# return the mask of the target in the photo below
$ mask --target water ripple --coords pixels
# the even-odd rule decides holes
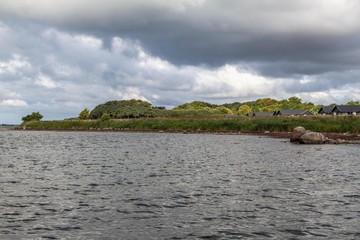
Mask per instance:
[[[360,150],[356,145],[334,145],[312,146],[292,145],[282,140],[254,136],[142,133],[87,133],[0,131],[0,239],[292,239],[356,239],[360,237],[359,227],[360,211],[360,185],[358,157]]]

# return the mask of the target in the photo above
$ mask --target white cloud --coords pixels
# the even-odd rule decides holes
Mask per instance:
[[[52,29],[48,29],[42,33],[42,37],[51,41],[56,41],[59,45],[60,46],[65,49],[73,49],[73,48],[84,51],[97,51],[102,48],[103,42],[101,39],[91,35],[83,34],[70,34],[65,32],[61,32],[55,29],[51,28]]]
[[[78,35],[73,38],[76,42],[77,44],[90,48],[99,49],[102,47],[102,43],[103,44],[101,39],[93,37],[94,36],[84,35]]]
[[[183,12],[189,9],[191,9],[195,7],[201,7],[204,3],[205,5],[206,0],[178,0],[180,1],[175,1],[173,4],[173,8],[174,6],[176,11],[177,10],[181,12]]]
[[[57,57],[58,56],[51,55],[46,57],[46,62],[49,67],[53,70],[55,75],[61,77],[72,77],[79,76],[82,72],[82,70],[77,66],[72,66],[59,60]]]
[[[9,29],[7,25],[0,21],[0,35],[1,37],[6,36],[4,35],[8,32],[8,28]]]
[[[115,92],[118,97],[118,99],[125,100],[138,99],[149,102],[151,103],[152,102],[145,97],[141,95],[143,94],[141,92],[138,88],[132,87],[126,87],[116,91]]]
[[[309,84],[315,81],[314,80],[314,79],[308,76],[304,76],[300,81],[300,83],[304,85]]]
[[[17,107],[23,107],[28,106],[27,102],[23,100],[19,99],[5,99],[0,102],[0,105],[4,106]]]
[[[312,103],[327,105],[335,102],[335,100],[329,92],[312,92],[308,93],[302,93],[298,94],[298,98],[299,97],[305,102],[314,102]]]
[[[15,54],[11,57],[13,58],[7,61],[0,61],[0,74],[14,74],[19,71],[29,69],[31,68],[31,64],[23,57]]]
[[[174,66],[168,62],[163,60],[158,57],[153,57],[149,55],[142,51],[141,51],[139,55],[139,66],[142,68],[159,71],[167,71],[174,70]]]
[[[356,100],[359,101],[360,99],[360,83],[359,83],[354,86],[347,86],[337,89],[332,89],[329,91],[330,95],[337,101],[333,101],[337,103],[339,102],[342,103],[347,103],[347,102]]]
[[[37,77],[37,78],[34,83],[39,86],[46,87],[44,88],[52,89],[57,87],[57,85],[51,78],[51,77],[41,74]]]
[[[214,70],[198,69],[198,73],[196,77],[195,82],[194,91],[206,96],[211,97],[225,97],[229,98],[244,97],[254,97],[258,96],[269,95],[272,93],[275,86],[275,82],[271,80],[264,77],[258,75],[247,70],[242,69],[234,65],[227,64],[226,65]]]

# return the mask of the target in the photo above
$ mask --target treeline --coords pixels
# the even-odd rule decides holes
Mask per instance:
[[[206,116],[241,115],[245,115],[251,112],[272,112],[284,109],[293,110],[298,109],[307,110],[316,114],[323,105],[316,105],[310,102],[303,102],[299,97],[293,97],[283,100],[277,100],[270,98],[264,98],[254,101],[242,102],[244,103],[237,102],[218,105],[200,101],[195,101],[178,106],[170,110],[166,110],[165,107],[157,107],[153,106],[148,102],[134,99],[130,100],[110,101],[95,107],[91,112],[87,109],[84,109],[79,115],[79,119],[100,119],[104,118],[117,119],[143,118],[164,117],[189,117]],[[346,103],[349,105],[360,105],[359,101],[354,101]]]
[[[110,101],[99,105],[94,108],[89,114],[89,119],[100,119],[104,114],[108,114],[110,118],[114,119],[129,118],[136,118],[153,117],[161,115],[160,112],[166,109],[163,107],[154,107],[148,102],[139,100],[131,99],[133,100]]]

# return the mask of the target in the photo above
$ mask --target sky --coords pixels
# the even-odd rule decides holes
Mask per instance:
[[[360,100],[360,1],[356,0],[148,0],[10,0],[0,2],[0,123],[20,123],[22,117],[32,112],[40,112],[48,120],[76,117],[84,108],[93,109],[96,105],[113,100],[139,99],[148,101],[155,106],[164,106],[170,109],[175,106],[196,100],[217,104],[251,101],[268,96],[278,100],[296,96],[307,102],[318,104],[343,103]]]

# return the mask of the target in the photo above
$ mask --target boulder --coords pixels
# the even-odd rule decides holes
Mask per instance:
[[[333,144],[339,144],[350,143],[346,141],[347,140],[341,139],[330,139],[326,142]]]
[[[290,142],[298,142],[300,141],[300,137],[306,133],[306,129],[304,127],[300,126],[296,127],[295,127],[292,132],[290,136]]]
[[[322,134],[317,132],[305,132],[300,138],[299,143],[306,144],[321,144],[326,143],[328,139]]]

